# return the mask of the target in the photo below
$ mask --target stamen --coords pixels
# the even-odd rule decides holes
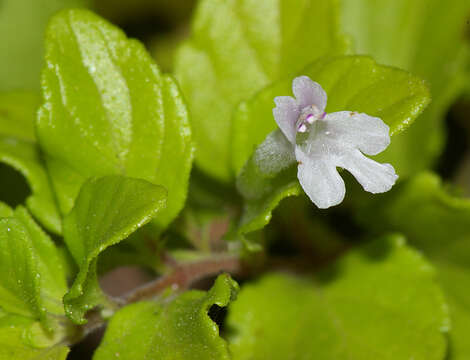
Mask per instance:
[[[308,114],[306,118],[306,122],[309,124],[313,124],[315,120],[315,118],[313,114]]]
[[[320,117],[320,118],[322,121],[325,117],[327,113],[325,112],[323,112]]]

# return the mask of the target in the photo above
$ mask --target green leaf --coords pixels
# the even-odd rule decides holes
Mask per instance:
[[[245,234],[262,229],[266,225],[270,222],[272,216],[272,212],[279,204],[286,197],[299,195],[303,192],[297,179],[296,167],[292,166],[272,177],[266,177],[260,170],[253,156],[246,164],[237,180],[237,186],[245,201],[242,214],[237,231],[241,234]]]
[[[187,99],[192,116],[194,134],[198,149],[196,160],[199,167],[209,174],[223,180],[230,180],[233,176],[230,165],[231,119],[233,110],[240,101],[251,97],[254,93],[275,80],[298,71],[307,64],[324,55],[344,54],[347,44],[338,29],[339,8],[336,0],[285,0],[281,1],[259,0],[222,1],[216,0],[202,0],[198,6],[192,25],[192,36],[181,48],[176,57],[175,72]]]
[[[186,200],[189,183],[190,172],[194,155],[194,148],[191,137],[191,132],[187,110],[181,94],[175,82],[169,77],[165,76],[162,86],[162,90],[164,94],[165,114],[165,140],[162,148],[161,163],[155,176],[152,182],[164,186],[168,192],[168,199],[167,206],[155,221],[160,228],[165,228],[171,221],[175,219],[184,206]]]
[[[27,180],[33,193],[26,201],[28,208],[39,221],[51,231],[57,233],[61,233],[61,219],[56,206],[54,196],[50,187],[49,180],[39,153],[39,150],[35,144],[35,135],[34,124],[39,103],[39,97],[34,92],[8,92],[0,93],[0,161],[19,171]]]
[[[42,43],[47,22],[54,13],[64,8],[86,6],[91,2],[86,0],[2,0],[0,6],[0,91],[22,89],[35,90],[39,88],[39,76],[42,63],[43,48]]]
[[[444,144],[444,116],[452,102],[462,93],[465,82],[465,65],[470,59],[469,42],[465,43],[464,31],[468,24],[468,15],[470,11],[468,0],[452,0],[445,2],[438,0],[385,0],[381,1],[367,0],[344,0],[343,19],[344,30],[353,35],[358,53],[371,55],[382,63],[406,69],[428,81],[430,85],[433,101],[420,119],[405,133],[397,137],[386,152],[386,156],[398,165],[396,169],[402,177],[417,173],[425,168],[429,168],[440,154]]]
[[[367,113],[369,115],[379,117],[389,126],[392,136],[406,129],[423,110],[430,101],[429,92],[423,81],[402,70],[377,64],[373,59],[363,56],[343,56],[332,58],[323,58],[303,69],[301,74],[308,76],[322,86],[328,95],[327,112],[347,110]],[[234,118],[233,159],[234,171],[238,173],[237,186],[246,201],[244,214],[241,220],[240,232],[248,232],[262,228],[271,219],[271,212],[284,197],[301,193],[297,178],[295,165],[276,173],[267,174],[259,168],[260,162],[271,161],[267,159],[256,159],[255,154],[250,157],[253,149],[264,140],[266,136],[277,127],[272,114],[273,100],[276,96],[291,95],[292,79],[296,76],[291,76],[261,91],[249,101],[241,103]],[[376,158],[389,163],[388,157],[380,155]],[[246,161],[245,168],[241,168]]]
[[[361,221],[368,229],[378,232],[393,230],[403,232],[409,239],[410,243],[425,253],[430,259],[437,270],[438,277],[448,300],[452,317],[452,327],[450,335],[452,360],[467,359],[470,355],[470,342],[468,336],[470,327],[470,200],[456,197],[449,194],[443,187],[439,177],[431,173],[421,173],[402,184],[394,191],[371,201],[359,201],[355,212]]]
[[[107,306],[111,305],[99,287],[96,274],[96,267],[99,254],[112,245],[116,244],[125,239],[132,233],[150,221],[166,205],[166,192],[163,188],[143,180],[112,175],[106,177],[91,179],[83,185],[74,208],[64,221],[64,235],[65,241],[79,268],[79,272],[71,288],[64,298],[64,302],[66,313],[71,320],[80,324],[86,323],[84,316],[87,310],[90,310],[97,305]]]
[[[7,205],[7,204],[0,202],[0,218],[8,217],[12,217],[14,213],[10,206]]]
[[[446,339],[445,334],[448,324],[446,308],[441,291],[434,281],[434,271],[420,255],[406,246],[400,236],[392,236],[369,244],[344,256],[314,277],[310,278],[284,274],[269,274],[256,283],[243,286],[238,299],[230,306],[228,320],[230,350],[235,360],[250,359],[362,359],[404,359],[443,360],[446,350]]]
[[[168,191],[168,205],[156,222],[161,229],[174,219],[184,204],[193,151],[187,111],[177,87],[171,77],[161,75],[156,65],[141,43],[128,39],[122,31],[90,12],[83,10],[70,10],[56,15],[49,24],[46,36],[46,64],[42,78],[42,89],[44,100],[37,122],[37,133],[41,147],[45,154],[49,171],[62,213],[67,214],[71,209],[82,184],[90,177],[116,174],[139,178],[164,186]]]
[[[112,319],[109,324],[102,343],[95,354],[93,360],[101,360],[110,359],[119,354],[119,358],[125,360],[142,360],[146,359],[173,360],[209,359],[226,360],[231,359],[226,342],[219,335],[219,329],[207,314],[213,304],[222,307],[227,306],[235,297],[239,287],[228,275],[224,274],[218,277],[213,287],[207,292],[194,290],[185,292],[173,299],[162,299],[158,302],[142,302],[130,305],[119,311]]]
[[[4,218],[0,220],[0,273],[2,273],[2,277],[0,289],[0,302],[2,309],[10,313],[18,314],[31,317],[36,319],[45,320],[45,312],[40,294],[40,288],[39,281],[36,277],[38,270],[31,239],[27,231],[19,220],[12,218]]]
[[[33,320],[19,316],[11,315],[0,316],[0,360],[10,360],[14,359],[29,360],[65,360],[69,351],[68,347],[62,344],[59,344],[44,348],[36,348],[31,346],[25,342],[25,336],[30,328],[34,324]]]
[[[41,289],[41,297],[44,299],[43,304],[47,311],[54,314],[59,315],[64,314],[62,299],[67,290],[63,254],[61,254],[52,240],[31,217],[26,209],[22,207],[18,207],[14,212],[14,217],[20,221],[28,232],[31,239],[37,263],[37,267],[38,273],[34,275],[38,278]]]
[[[17,138],[24,140],[35,141],[34,124],[36,113],[40,103],[39,97],[35,92],[18,91],[14,92],[6,92],[0,93],[0,134]]]
[[[2,215],[9,216],[0,219],[0,272],[2,276],[0,282],[0,308],[9,313],[16,314],[38,320],[49,328],[52,323],[46,319],[47,313],[58,315],[63,315],[62,298],[67,289],[65,274],[59,252],[52,241],[31,218],[26,209],[20,207],[13,211],[5,208]]]
[[[32,194],[26,200],[27,206],[34,216],[49,230],[55,233],[61,234],[62,221],[57,209],[53,192],[52,191],[47,173],[40,156],[39,150],[35,143],[25,140],[8,137],[0,135],[0,162],[7,164],[20,172],[27,180],[31,188]]]

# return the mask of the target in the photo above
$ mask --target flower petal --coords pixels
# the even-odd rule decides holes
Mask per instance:
[[[338,165],[344,168],[350,172],[363,187],[367,191],[373,193],[381,193],[389,191],[396,181],[398,177],[392,165],[379,163],[367,157],[357,150],[347,153]]]
[[[278,126],[287,138],[291,143],[295,143],[296,133],[295,125],[300,114],[300,110],[296,102],[292,97],[288,96],[279,96],[274,99],[276,106],[273,110],[273,114],[276,122]]]
[[[327,102],[327,94],[319,84],[313,81],[307,76],[301,76],[293,79],[293,92],[299,106],[303,108],[307,106],[314,105],[318,108],[320,112],[323,112],[326,106]]]
[[[259,145],[255,152],[254,159],[261,172],[269,176],[277,173],[295,163],[294,145],[290,143],[281,131],[275,130],[269,134],[261,145]]]
[[[297,176],[302,187],[313,203],[319,208],[327,208],[338,204],[343,201],[345,194],[345,185],[343,180],[340,176],[334,164],[319,158],[311,158],[297,146],[295,151],[296,157],[299,162]]]
[[[385,150],[390,143],[389,128],[380,118],[370,116],[366,114],[347,111],[342,111],[325,115],[325,120],[327,123],[326,131],[332,136],[336,138],[347,146],[358,148],[364,153],[370,155],[375,155]]]

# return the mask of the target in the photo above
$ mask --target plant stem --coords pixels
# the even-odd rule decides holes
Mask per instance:
[[[152,298],[158,295],[164,290],[169,287],[175,290],[181,291],[190,288],[194,283],[207,277],[216,275],[222,272],[226,272],[233,274],[240,272],[242,267],[240,259],[236,256],[229,256],[225,255],[220,257],[207,259],[195,262],[179,264],[173,268],[171,272],[163,276],[132,291],[123,297],[122,302],[125,305],[139,301]]]
[[[183,291],[188,289],[197,282],[207,277],[214,276],[222,272],[227,272],[231,274],[237,274],[241,272],[242,268],[242,263],[238,256],[231,255],[230,254],[188,263],[175,263],[172,269],[169,273],[158,278],[133,290],[122,297],[113,300],[117,307],[122,307],[132,303],[153,298],[161,294],[165,289],[170,288],[176,291]],[[82,339],[102,327],[107,322],[101,315],[100,311],[94,310],[89,313],[87,317],[88,321],[82,328],[81,335],[78,340]]]

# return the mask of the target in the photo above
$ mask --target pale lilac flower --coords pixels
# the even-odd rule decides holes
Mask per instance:
[[[320,85],[306,76],[301,76],[293,79],[293,91],[295,99],[289,96],[279,96],[274,99],[276,106],[273,110],[274,117],[281,131],[271,133],[257,151],[256,158],[267,160],[258,162],[260,169],[267,173],[279,171],[288,166],[294,161],[298,162],[298,179],[305,192],[318,208],[327,208],[341,203],[345,195],[345,185],[336,168],[347,169],[367,191],[373,193],[381,193],[390,190],[398,177],[390,164],[381,164],[363,155],[375,155],[385,150],[390,143],[389,127],[379,118],[356,112],[342,111],[329,114],[324,112],[327,101],[327,95]]]

